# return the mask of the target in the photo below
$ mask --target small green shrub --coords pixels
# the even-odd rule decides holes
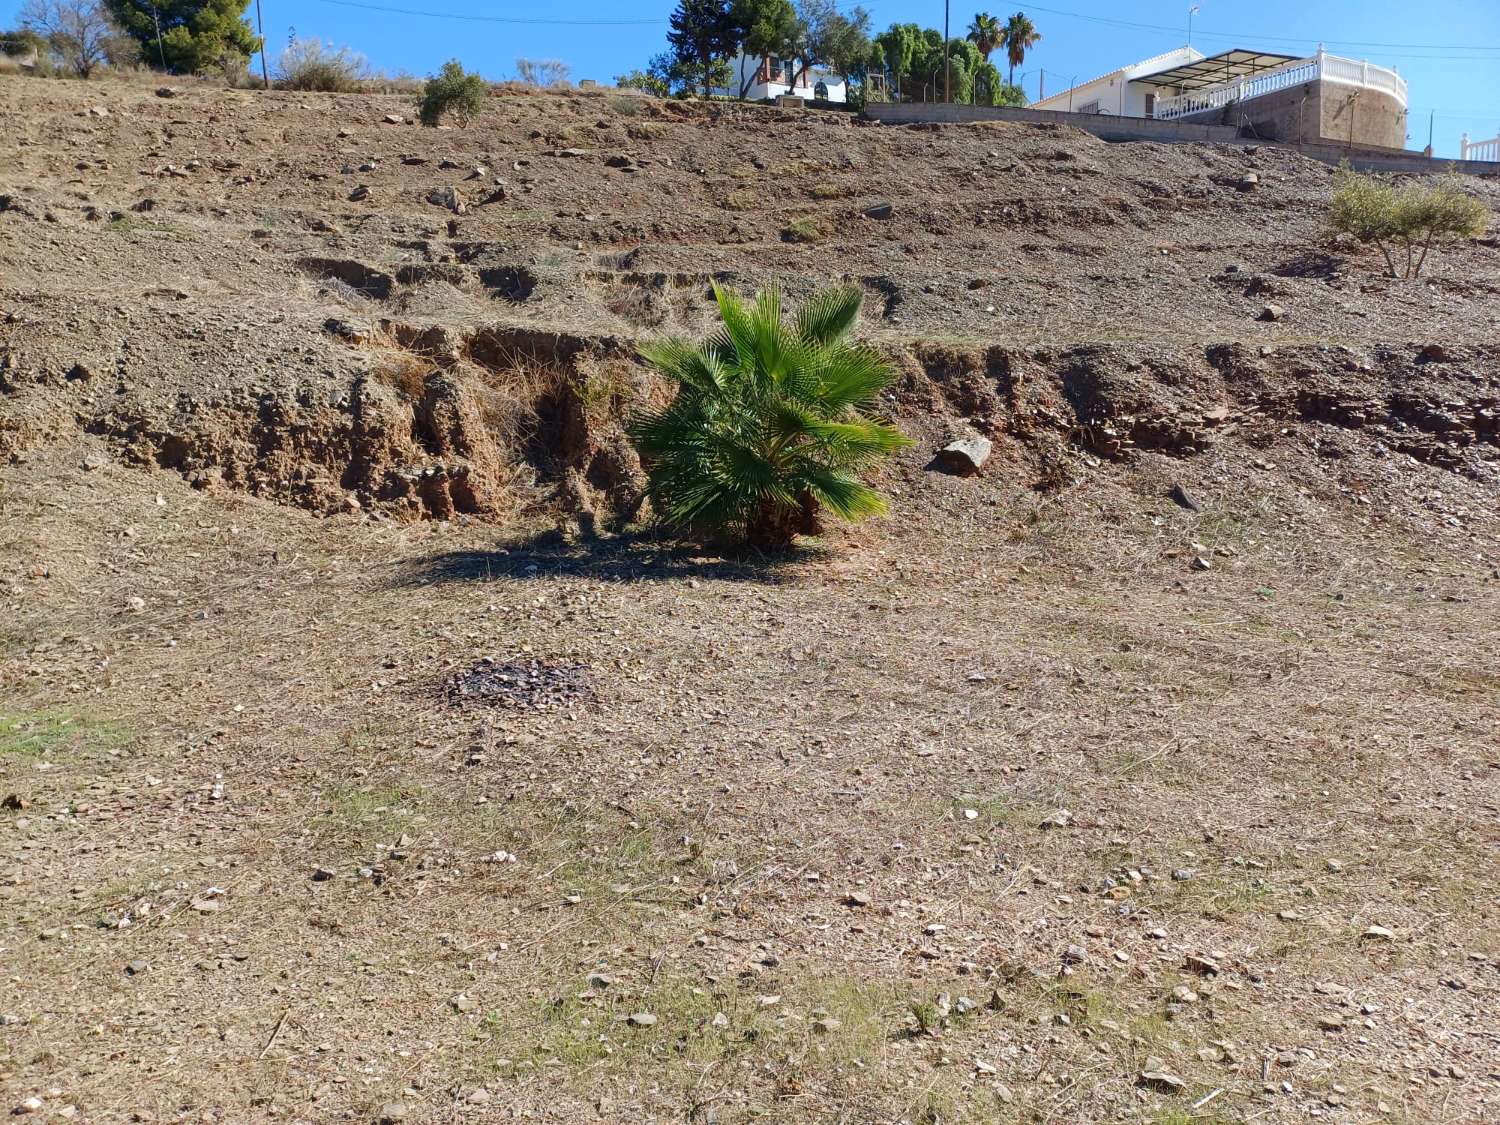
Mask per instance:
[[[359,90],[365,81],[371,77],[371,71],[366,59],[346,46],[334,49],[331,43],[327,48],[317,40],[296,39],[280,54],[275,67],[277,87],[289,90],[323,92],[353,92]]]
[[[1383,252],[1389,277],[1419,277],[1431,245],[1451,237],[1477,237],[1484,233],[1491,216],[1486,205],[1463,192],[1450,176],[1428,186],[1415,181],[1400,187],[1388,180],[1355,172],[1345,162],[1335,174],[1329,217],[1330,228],[1364,243],[1373,243]],[[1402,255],[1400,267],[1394,249]]]
[[[637,415],[629,429],[646,463],[651,501],[658,515],[671,526],[715,538],[730,537],[768,551],[786,549],[798,534],[817,534],[822,509],[849,521],[886,511],[886,499],[859,480],[861,474],[910,442],[899,431],[875,417],[881,393],[895,377],[888,363],[875,349],[848,342],[863,297],[857,286],[835,288],[808,301],[790,324],[783,320],[778,293],[764,291],[752,305],[716,285],[714,291],[724,326],[700,346],[680,339],[663,339],[643,349],[643,358],[677,386],[677,395],[667,407]]]
[[[451,116],[460,126],[465,126],[483,110],[486,96],[486,84],[479,74],[466,72],[455,58],[444,64],[439,74],[428,79],[416,100],[419,119],[424,126],[436,127],[444,116]]]
[[[816,220],[811,217],[804,216],[791,220],[781,233],[782,241],[797,243],[814,243],[822,241],[826,235]]]

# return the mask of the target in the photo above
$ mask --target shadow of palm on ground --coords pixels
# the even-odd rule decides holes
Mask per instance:
[[[801,546],[782,554],[768,555],[747,551],[741,554],[713,554],[698,548],[643,535],[629,535],[570,543],[561,540],[555,531],[502,543],[492,550],[460,550],[443,552],[412,561],[395,577],[396,586],[423,586],[516,579],[571,577],[624,582],[658,582],[694,578],[720,581],[777,584],[794,581],[798,566],[825,557],[823,548]]]

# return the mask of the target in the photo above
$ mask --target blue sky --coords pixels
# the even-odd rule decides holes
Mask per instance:
[[[1436,154],[1456,157],[1462,131],[1476,138],[1500,135],[1500,0],[1198,0],[1200,10],[1193,20],[1193,43],[1207,53],[1239,46],[1293,54],[1311,53],[1321,40],[1334,53],[1395,67],[1407,78],[1411,98],[1408,147],[1419,149],[1426,144],[1431,113]],[[602,80],[640,65],[663,46],[671,0],[580,0],[552,5],[486,0],[260,0],[272,59],[291,33],[352,46],[385,71],[426,74],[454,55],[492,79],[513,75],[516,57],[557,58],[569,64],[575,77]],[[1027,95],[1035,99],[1045,69],[1047,90],[1057,92],[1076,74],[1080,81],[1182,44],[1187,38],[1188,0],[1138,0],[1135,4],[1094,0],[1050,0],[1046,6],[1022,5],[1044,37],[1022,67]],[[941,28],[944,8],[933,0],[866,0],[877,28],[907,20]],[[953,34],[961,34],[977,8],[967,0],[951,10]],[[22,0],[0,0],[0,27],[12,24]],[[1015,10],[1008,1],[985,7],[1003,19]]]

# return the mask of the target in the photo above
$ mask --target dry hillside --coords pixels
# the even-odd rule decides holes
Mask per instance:
[[[1500,624],[1500,248],[1492,236],[1444,249],[1415,283],[1382,278],[1377,257],[1323,236],[1331,170],[1278,147],[1108,145],[1075,130],[1025,126],[883,128],[840,116],[659,102],[607,93],[500,95],[468,130],[416,128],[406,99],[0,78],[0,1091],[28,1119],[155,1122],[600,1121],[921,1123],[1476,1122],[1500,1119]],[[868,291],[862,330],[900,366],[891,415],[917,442],[883,474],[894,512],[775,560],[706,556],[630,524],[642,474],[619,421],[663,390],[634,357],[643,335],[708,330],[711,281],[801,294],[846,278]],[[936,447],[974,429],[996,442],[984,475],[958,479],[929,469]],[[1500,183],[1463,184],[1500,208]]]

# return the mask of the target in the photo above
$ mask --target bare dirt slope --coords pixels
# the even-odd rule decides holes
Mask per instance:
[[[1496,957],[1500,696],[1499,253],[1492,238],[1445,250],[1421,282],[1396,283],[1318,233],[1330,170],[1274,147],[1108,146],[1075,131],[1035,128],[882,129],[838,117],[670,105],[603,95],[505,97],[465,132],[383,123],[402,100],[11,80],[0,82],[0,686],[0,1056],[0,1087],[44,1118],[108,1121],[549,1121],[1472,1122],[1500,1113]],[[710,325],[709,280],[803,292],[848,277],[867,289],[865,329],[903,369],[891,409],[918,444],[886,474],[896,514],[780,563],[710,558],[610,528],[631,509],[641,476],[618,419],[660,389],[633,359],[636,337]],[[987,475],[960,481],[925,468],[938,443],[971,428],[997,440]]]

